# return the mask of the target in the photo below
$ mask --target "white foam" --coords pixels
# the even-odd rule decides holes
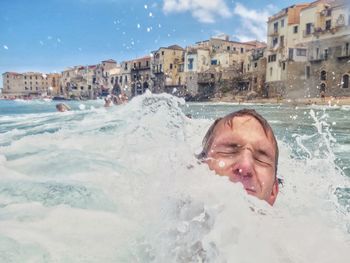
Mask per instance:
[[[59,129],[52,133],[31,134],[26,128],[26,135],[1,148],[0,174],[4,176],[0,184],[0,242],[3,261],[36,262],[203,262],[338,262],[348,262],[349,237],[346,224],[349,220],[349,213],[337,201],[334,192],[337,187],[349,187],[349,183],[335,164],[331,154],[315,157],[312,149],[307,148],[313,158],[296,159],[288,144],[280,142],[280,161],[278,173],[285,181],[274,208],[246,194],[241,185],[232,183],[225,177],[218,177],[203,164],[199,164],[194,155],[211,121],[205,120],[188,119],[178,107],[185,102],[170,95],[153,95],[148,93],[132,100],[126,105],[90,111],[75,111],[66,116],[58,114],[45,115],[42,119],[29,115],[27,121],[34,120]],[[315,136],[305,137],[301,143],[305,148],[307,140],[326,140],[322,126]],[[25,120],[18,119],[19,124]]]

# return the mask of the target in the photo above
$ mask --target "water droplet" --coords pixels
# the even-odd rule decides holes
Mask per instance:
[[[226,165],[224,161],[221,160],[219,163],[219,167],[222,168],[226,166],[224,165]]]

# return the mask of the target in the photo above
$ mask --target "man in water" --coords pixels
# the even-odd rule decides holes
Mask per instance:
[[[219,175],[224,176],[228,176],[232,182],[241,182],[247,193],[267,202],[272,206],[275,202],[278,192],[277,168],[279,151],[277,141],[274,135],[272,128],[264,118],[254,110],[248,109],[243,109],[238,111],[231,113],[222,118],[217,119],[208,130],[202,142],[203,148],[202,152],[199,157],[207,163],[210,169],[215,171]]]
[[[69,106],[63,103],[60,103],[56,105],[56,107],[57,111],[61,112],[70,111],[71,109]]]

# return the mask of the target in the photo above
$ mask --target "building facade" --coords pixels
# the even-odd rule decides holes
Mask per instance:
[[[152,70],[153,92],[157,93],[164,92],[171,93],[175,95],[181,96],[185,94],[185,88],[183,76],[184,58],[184,54],[185,52],[183,48],[177,45],[173,45],[166,47],[162,47],[152,53]]]
[[[55,95],[59,93],[60,74],[54,73],[48,74],[36,72],[27,72],[23,73],[11,72],[6,72],[2,74],[3,80],[3,88],[2,92],[4,96],[18,96],[23,97],[38,96]]]

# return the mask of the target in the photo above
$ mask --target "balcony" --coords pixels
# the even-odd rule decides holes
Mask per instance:
[[[131,68],[131,72],[135,72],[145,70],[150,70],[150,65],[146,66],[148,65],[143,65],[139,67],[135,67]]]
[[[273,37],[280,35],[279,34],[279,32],[278,31],[274,31],[270,33],[268,33],[268,36]]]
[[[315,57],[314,56],[310,56],[308,60],[309,60],[310,63],[319,63],[328,59],[328,56],[327,56],[323,54],[320,55]]]
[[[343,60],[350,59],[350,50],[346,51],[341,53],[342,54],[337,55],[337,59],[339,60]]]

